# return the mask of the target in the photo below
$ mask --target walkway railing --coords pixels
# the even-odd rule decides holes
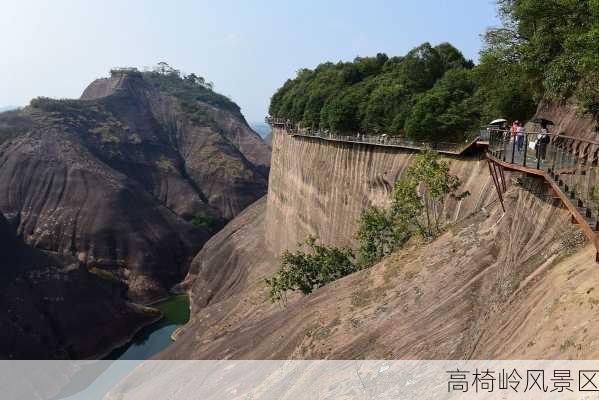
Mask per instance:
[[[357,133],[354,135],[344,135],[333,133],[327,130],[320,130],[308,128],[301,128],[289,120],[278,118],[267,117],[266,122],[273,127],[277,127],[285,130],[288,135],[295,136],[317,138],[322,140],[340,142],[347,142],[400,148],[419,151],[427,146],[432,148],[440,153],[445,154],[458,155],[463,153],[478,142],[479,137],[479,132],[470,134],[461,142],[434,142],[418,141],[399,136],[381,135],[369,135]]]
[[[543,176],[548,180],[558,198],[562,201],[572,214],[573,221],[579,224],[587,236],[597,248],[599,262],[599,240],[596,234],[599,228],[599,142],[585,139],[549,133],[544,141],[538,132],[526,132],[520,136],[512,136],[511,132],[502,130],[492,130],[490,136],[489,143],[488,158],[493,162],[504,168],[512,169]]]
[[[588,218],[593,220],[595,229],[599,230],[599,169],[598,165],[599,147],[599,142],[561,135],[549,134],[549,143],[541,143],[539,133],[525,133],[521,139],[511,137],[510,131],[494,131],[491,136],[489,147],[489,152],[495,157],[507,163],[544,171],[555,180],[563,192],[569,196],[584,213]]]

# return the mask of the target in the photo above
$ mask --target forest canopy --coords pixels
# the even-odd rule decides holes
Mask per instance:
[[[356,133],[403,135],[419,140],[438,141],[458,140],[496,117],[525,120],[531,117],[542,99],[561,101],[568,99],[575,101],[582,112],[599,113],[599,0],[497,0],[502,26],[488,29],[483,35],[483,45],[478,66],[466,59],[461,52],[449,43],[434,46],[426,42],[402,56],[390,57],[380,53],[373,57],[357,57],[352,62],[322,63],[313,70],[301,68],[294,79],[289,79],[272,97],[269,112],[271,116],[288,118],[306,127],[325,129],[338,133]]]
[[[471,97],[474,87],[473,62],[465,59],[459,50],[447,43],[433,47],[427,42],[401,57],[390,57],[380,53],[373,57],[358,57],[352,62],[327,63],[321,64],[313,70],[303,69],[299,71],[296,78],[288,81],[273,95],[269,111],[271,115],[289,118],[305,126],[329,129],[335,132],[366,132],[374,134],[389,133],[406,134],[420,138],[430,125],[435,124],[434,136],[442,137],[449,132],[453,134],[475,128],[475,118],[467,121],[450,115],[465,105],[465,97]],[[422,111],[432,104],[439,115],[422,115]],[[458,78],[460,82],[453,82],[443,79],[450,70],[453,77]]]

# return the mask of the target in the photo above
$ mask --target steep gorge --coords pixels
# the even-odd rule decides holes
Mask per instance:
[[[504,213],[496,197],[485,162],[475,156],[449,160],[452,172],[460,177],[471,196],[459,203],[452,199],[445,204],[444,215],[449,224],[448,231],[431,243],[412,243],[370,269],[345,277],[307,296],[292,295],[286,308],[267,303],[263,278],[277,270],[280,250],[293,247],[308,234],[320,237],[325,244],[354,245],[355,222],[363,208],[370,204],[384,205],[388,200],[393,184],[409,164],[413,154],[354,144],[327,143],[317,139],[293,138],[280,131],[274,131],[272,164],[268,196],[250,207],[209,242],[195,260],[187,280],[193,300],[192,321],[180,331],[176,343],[159,356],[167,358],[222,358],[263,359],[307,358],[413,358],[434,359],[457,358],[591,358],[598,353],[594,338],[598,329],[592,318],[596,302],[593,286],[598,277],[593,269],[593,250],[559,203],[555,202],[542,181],[509,173]],[[582,124],[572,109],[559,108],[562,118],[543,113],[559,122],[556,129],[567,132],[571,124]]]
[[[237,105],[208,88],[186,81],[179,76],[129,70],[114,70],[109,78],[98,79],[76,100],[33,99],[29,107],[0,114],[0,223],[19,246],[18,257],[14,259],[10,245],[0,248],[3,290],[0,320],[10,329],[4,330],[0,353],[9,358],[83,358],[101,355],[129,340],[138,329],[160,316],[138,304],[166,297],[170,288],[184,278],[192,259],[205,242],[229,220],[266,193],[270,149],[248,126]]]

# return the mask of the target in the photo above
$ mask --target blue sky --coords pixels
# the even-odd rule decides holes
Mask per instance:
[[[195,72],[214,82],[217,91],[229,96],[238,103],[249,121],[261,121],[266,113],[270,97],[278,87],[301,67],[311,68],[324,61],[352,60],[357,55],[364,56],[384,52],[390,55],[403,55],[410,49],[426,41],[436,44],[447,40],[463,51],[466,56],[476,60],[481,44],[480,34],[489,26],[498,25],[494,0],[309,1],[226,1],[142,1],[104,0],[100,1],[66,0],[20,0],[3,2],[0,9],[0,105],[26,105],[30,99],[39,95],[62,98],[78,97],[88,83],[97,77],[107,76],[109,69],[116,66],[150,66],[163,60],[185,72]]]

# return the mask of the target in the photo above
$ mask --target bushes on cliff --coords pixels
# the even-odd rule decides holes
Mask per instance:
[[[441,214],[443,202],[448,195],[460,200],[470,194],[467,192],[459,193],[461,182],[458,177],[450,174],[448,163],[439,160],[439,154],[427,147],[417,156],[415,161],[408,169],[402,178],[397,181],[394,188],[391,205],[388,210],[372,207],[365,210],[360,217],[358,224],[357,238],[360,244],[358,255],[359,264],[364,266],[373,264],[399,247],[411,235],[415,233],[427,238],[433,238],[441,232]]]
[[[575,95],[584,111],[599,113],[599,18],[599,0],[498,0],[499,8],[503,23],[502,27],[489,29],[485,36],[485,47],[481,53],[481,63],[477,69],[492,72],[481,77],[480,84],[490,106],[496,105],[494,112],[503,112],[505,117],[522,117],[522,113],[518,116],[515,107],[511,107],[506,100],[511,96],[515,97],[516,105],[523,105],[529,116],[534,110],[534,104],[544,97],[556,100],[563,100]],[[498,104],[494,104],[493,93],[499,93],[505,100]],[[501,87],[510,89],[501,91]]]
[[[461,183],[458,177],[450,174],[447,162],[440,160],[438,153],[427,147],[423,152],[419,154],[401,179],[397,181],[393,193],[391,205],[388,209],[373,207],[366,208],[359,219],[356,237],[360,245],[357,259],[351,249],[317,244],[316,238],[308,237],[297,252],[284,251],[282,255],[282,263],[278,272],[265,280],[269,293],[269,301],[286,303],[286,292],[291,291],[300,291],[307,295],[314,290],[342,277],[372,265],[399,248],[413,233],[428,238],[433,238],[441,232],[441,212],[444,200],[449,196],[459,199],[469,196],[468,192],[459,193]]]
[[[146,71],[142,72],[143,79],[160,90],[170,94],[179,99],[185,107],[189,108],[194,102],[199,101],[208,103],[220,108],[226,109],[236,113],[240,111],[240,107],[227,97],[215,92],[211,82],[206,82],[204,78],[193,73],[186,75],[182,75],[180,71],[171,67],[167,63],[161,62],[151,71]]]
[[[398,220],[394,217],[390,211],[382,208],[372,206],[364,210],[358,222],[358,228],[356,238],[360,244],[358,252],[360,265],[372,265],[395,250],[407,236],[407,229],[397,224]]]
[[[286,303],[286,292],[300,290],[304,294],[308,294],[316,289],[342,277],[355,272],[359,269],[355,263],[353,251],[347,248],[340,248],[318,244],[316,238],[310,236],[300,245],[300,249],[293,253],[285,250],[282,255],[282,262],[280,270],[271,277],[265,279],[269,292],[269,301],[274,302],[281,302]]]

